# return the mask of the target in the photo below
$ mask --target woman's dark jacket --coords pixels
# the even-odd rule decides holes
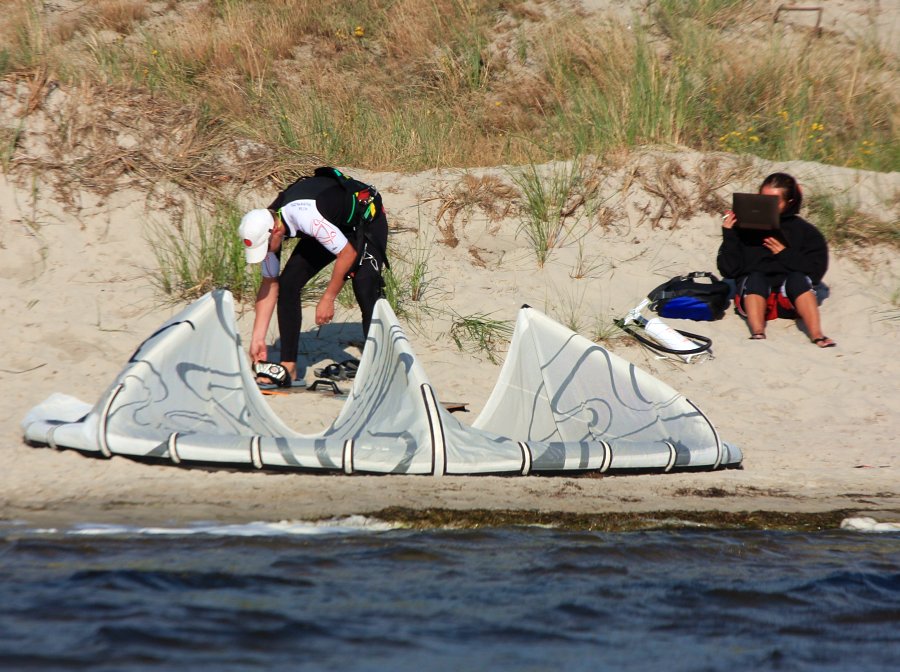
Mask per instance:
[[[786,249],[776,256],[762,244],[762,239],[774,233],[735,227],[728,229],[723,227],[723,240],[717,255],[717,268],[724,278],[737,279],[757,271],[772,277],[783,277],[794,271],[803,272],[816,285],[820,283],[828,267],[828,251],[825,239],[818,229],[797,215],[782,216],[779,232],[774,234],[786,245]]]

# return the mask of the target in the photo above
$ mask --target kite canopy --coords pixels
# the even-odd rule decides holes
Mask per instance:
[[[235,325],[232,294],[219,289],[199,299],[162,326],[139,347],[121,373],[93,407],[65,394],[54,394],[27,414],[22,424],[28,442],[109,456],[118,455],[191,463],[374,473],[423,474],[521,474],[583,470],[663,470],[738,466],[742,460],[741,450],[722,442],[706,416],[686,398],[638,368],[529,307],[521,308],[506,362],[481,415],[468,427],[443,408],[387,301],[378,301],[353,387],[338,417],[322,433],[307,435],[292,431],[274,414],[257,387]]]

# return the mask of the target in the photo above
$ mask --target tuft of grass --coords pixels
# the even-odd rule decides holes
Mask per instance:
[[[384,271],[384,290],[385,296],[397,316],[411,324],[415,324],[424,317],[436,313],[436,308],[431,302],[441,291],[437,286],[429,268],[431,253],[431,247],[428,242],[417,240],[416,244],[408,250],[402,251],[394,244],[390,245],[389,254],[392,267]]]
[[[449,332],[450,336],[460,351],[475,353],[484,353],[491,363],[498,364],[497,350],[509,342],[513,332],[514,326],[510,321],[493,319],[490,314],[480,313],[461,315],[453,311],[453,317]]]
[[[41,14],[38,4],[27,0],[14,0],[4,5],[4,16],[0,21],[0,44],[5,55],[4,71],[32,71],[41,67],[47,57],[49,34],[48,26]]]
[[[884,244],[900,250],[900,221],[882,221],[861,211],[856,204],[846,197],[825,192],[810,197],[805,204],[810,219],[823,234],[831,245],[844,248],[877,244]]]
[[[151,275],[152,280],[162,292],[174,301],[188,302],[214,289],[228,288],[238,301],[253,299],[259,286],[259,273],[257,265],[251,273],[247,271],[243,247],[236,233],[242,213],[233,203],[219,202],[209,214],[198,210],[191,223],[156,225],[150,241],[157,261],[157,268]]]
[[[8,127],[0,127],[0,166],[4,173],[8,173],[12,162],[15,151],[21,138],[24,126],[24,120],[20,120],[16,128]]]
[[[135,24],[145,20],[149,14],[149,9],[145,0],[102,0],[94,5],[93,12],[97,25],[121,34],[129,34]]]
[[[475,176],[466,172],[449,193],[441,193],[437,198],[442,201],[435,219],[441,236],[441,242],[449,247],[454,248],[459,244],[456,228],[457,218],[462,214],[463,226],[472,216],[475,209],[481,210],[492,223],[509,215],[520,195],[519,191],[494,175]]]
[[[560,324],[596,343],[607,343],[621,338],[625,335],[616,325],[617,317],[607,310],[602,314],[596,314],[592,311],[585,311],[583,307],[586,288],[572,293],[561,294],[547,310]]]
[[[519,187],[523,203],[521,207],[524,216],[520,230],[524,234],[535,254],[539,267],[543,267],[553,249],[561,245],[567,237],[567,217],[571,214],[573,209],[567,206],[580,179],[580,162],[576,160],[568,164],[558,164],[550,168],[550,174],[545,176],[540,173],[533,162],[520,171],[510,171],[511,178]]]
[[[654,12],[654,17],[664,33],[671,34],[684,30],[684,21],[697,22],[708,27],[721,28],[727,27],[730,23],[740,18],[742,6],[749,4],[744,0],[659,0],[655,3]]]
[[[545,308],[545,312],[552,315],[555,319],[575,333],[582,333],[583,321],[585,317],[585,312],[582,307],[584,300],[585,290],[583,287],[580,291],[576,288],[573,293],[558,293],[556,299],[551,304]]]
[[[612,269],[612,265],[609,260],[599,255],[586,256],[584,242],[583,240],[578,240],[578,253],[574,265],[569,273],[569,277],[575,280],[590,279],[595,279],[607,271]]]
[[[652,44],[647,31],[636,25],[634,30],[610,29],[588,34],[576,22],[558,27],[551,43],[543,47],[549,51],[546,79],[556,98],[552,123],[560,136],[570,138],[572,152],[603,154],[617,147],[629,147],[642,144],[684,144],[690,121],[700,116],[697,106],[701,101],[696,95],[696,82],[692,81],[687,63],[664,63]]]
[[[608,344],[614,341],[626,338],[626,333],[618,326],[617,321],[622,318],[611,313],[607,313],[604,317],[599,315],[595,317],[591,330],[587,336],[591,340],[596,343],[602,344],[604,343]]]

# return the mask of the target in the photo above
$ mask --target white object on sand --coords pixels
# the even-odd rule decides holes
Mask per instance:
[[[900,523],[892,522],[879,522],[875,519],[870,517],[860,516],[862,517],[854,517],[846,518],[841,521],[840,528],[854,531],[869,532],[896,532],[900,531]]]

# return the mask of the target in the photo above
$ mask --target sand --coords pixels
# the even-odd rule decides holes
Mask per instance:
[[[635,152],[613,163],[590,162],[580,168],[597,190],[565,220],[570,232],[541,267],[521,230],[522,215],[496,198],[459,209],[451,223],[452,206],[476,180],[512,185],[513,168],[432,171],[415,174],[373,173],[345,167],[347,171],[382,188],[397,250],[427,263],[429,283],[424,302],[433,310],[407,323],[411,343],[442,400],[466,401],[474,419],[493,387],[504,352],[501,344],[494,363],[483,353],[459,351],[448,335],[451,315],[481,313],[512,321],[519,306],[526,302],[591,338],[605,337],[603,345],[684,393],[710,417],[723,439],[744,450],[743,469],[712,472],[585,477],[432,477],[316,475],[195,469],[141,463],[117,456],[108,460],[24,444],[20,423],[27,411],[52,393],[63,392],[94,403],[139,344],[181,306],[167,304],[151,280],[156,263],[148,240],[172,221],[171,209],[139,188],[125,185],[105,197],[77,188],[66,199],[47,177],[21,172],[0,176],[0,387],[0,443],[6,459],[0,477],[0,519],[55,525],[75,521],[139,523],[305,519],[403,510],[514,511],[522,522],[549,514],[615,515],[649,513],[659,518],[736,514],[745,522],[753,511],[797,515],[861,511],[880,520],[900,520],[897,447],[900,430],[900,306],[900,253],[878,246],[834,249],[826,281],[833,293],[823,306],[823,326],[839,347],[820,351],[791,320],[770,323],[767,341],[750,341],[745,323],[731,311],[722,321],[669,323],[713,338],[714,358],[695,365],[659,358],[610,326],[654,287],[675,274],[714,269],[720,234],[718,215],[732,191],[753,190],[771,170],[785,170],[799,177],[808,198],[824,191],[895,226],[900,219],[900,173],[875,173],[802,162],[775,163],[730,155],[655,148]],[[300,362],[308,370],[341,356],[358,354],[351,342],[362,340],[357,309],[341,307],[332,326],[316,331],[310,310],[305,310]],[[269,398],[274,409],[291,427],[304,432],[320,431],[337,415],[341,402],[315,394]],[[47,129],[39,111],[27,118],[25,146],[38,153]],[[5,84],[4,115],[14,115],[28,92]],[[268,202],[268,192],[242,193],[246,206]],[[238,321],[246,341],[253,317],[248,305]],[[703,197],[709,171],[722,178],[709,197]],[[555,176],[572,166],[552,163],[541,169]],[[192,208],[187,196],[165,186],[172,197]]]

